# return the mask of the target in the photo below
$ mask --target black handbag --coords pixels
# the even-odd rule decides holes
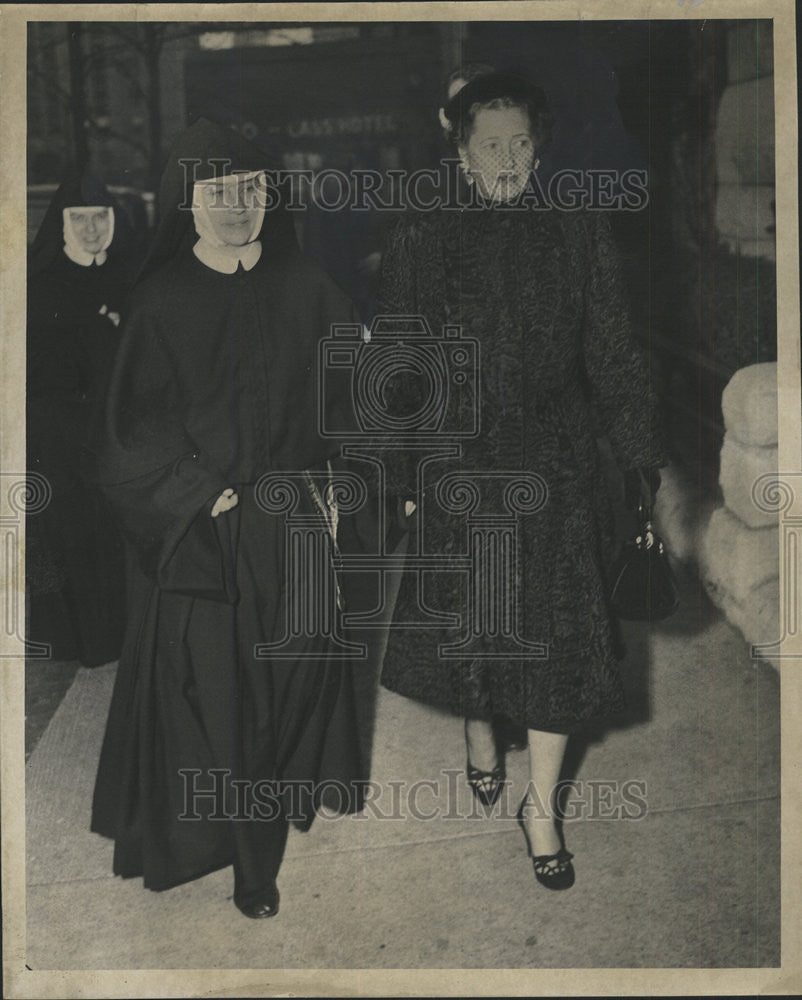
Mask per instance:
[[[653,530],[650,511],[642,502],[638,509],[639,531],[635,538],[625,542],[612,570],[611,608],[619,618],[636,621],[665,619],[674,613],[680,604],[675,578],[662,540]]]

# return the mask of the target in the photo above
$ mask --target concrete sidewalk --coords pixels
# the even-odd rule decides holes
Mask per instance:
[[[88,832],[92,787],[114,669],[81,670],[28,763],[28,964],[32,969],[285,968],[743,968],[779,965],[780,828],[779,679],[773,668],[752,662],[743,640],[710,606],[696,583],[684,581],[682,609],[671,621],[652,627],[627,625],[627,678],[633,721],[570,748],[576,818],[565,823],[566,846],[575,854],[577,885],[566,893],[550,893],[535,882],[514,813],[526,783],[526,754],[510,756],[508,793],[490,818],[475,808],[464,779],[462,721],[381,690],[378,697],[372,774],[379,798],[360,818],[319,818],[309,835],[292,832],[280,878],[281,913],[270,921],[247,921],[232,907],[230,868],[159,895],[111,876],[112,844]]]

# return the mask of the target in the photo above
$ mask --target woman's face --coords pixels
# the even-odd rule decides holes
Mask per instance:
[[[208,216],[216,236],[225,243],[232,246],[243,246],[249,242],[262,204],[260,197],[261,192],[257,184],[258,178],[241,179],[231,176],[217,182],[205,182],[198,185],[205,204],[209,209]]]
[[[77,237],[85,251],[91,254],[99,253],[109,235],[111,223],[110,207],[93,207],[89,208],[75,207],[69,209],[69,217],[73,232]]]
[[[474,179],[482,195],[497,201],[509,201],[517,197],[527,186],[535,157],[535,150],[529,117],[525,110],[515,107],[503,108],[480,108],[474,118],[473,128],[466,144],[460,147],[460,156],[467,171]]]

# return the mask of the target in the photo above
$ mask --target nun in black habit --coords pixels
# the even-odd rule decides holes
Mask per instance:
[[[320,268],[299,254],[290,217],[278,207],[264,208],[264,156],[229,129],[200,118],[176,141],[160,186],[160,227],[134,293],[112,379],[102,434],[96,448],[98,477],[119,514],[133,551],[128,626],[96,782],[91,829],[115,840],[114,872],[125,877],[143,875],[146,888],[163,890],[234,863],[234,902],[247,917],[272,917],[280,905],[276,881],[290,822],[306,831],[320,804],[343,813],[360,810],[365,773],[357,732],[353,680],[360,663],[337,658],[326,634],[297,638],[273,659],[257,655],[256,646],[284,638],[287,605],[294,600],[285,552],[286,514],[267,511],[256,486],[265,473],[288,473],[299,487],[297,512],[318,516],[333,535],[337,518],[326,492],[326,476],[340,444],[318,436],[316,350],[334,322],[356,322],[354,307]]]
[[[69,177],[55,192],[30,251],[27,294],[27,468],[46,478],[50,492],[49,503],[40,511],[30,514],[27,521],[26,569],[29,612],[28,639],[49,645],[52,660],[79,660],[84,666],[95,666],[118,659],[122,639],[124,608],[123,543],[107,505],[81,474],[81,452],[119,341],[119,325],[129,287],[132,241],[125,213],[103,185],[90,172]]]

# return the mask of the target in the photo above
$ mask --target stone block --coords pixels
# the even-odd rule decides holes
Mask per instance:
[[[771,186],[756,186],[732,184],[719,184],[716,193],[716,229],[726,240],[734,252],[740,252],[742,244],[774,240],[776,228],[775,209],[775,188]]]
[[[778,514],[766,512],[757,505],[752,494],[753,486],[761,476],[772,474],[776,476],[778,468],[778,455],[776,447],[760,447],[743,444],[728,431],[724,436],[720,457],[720,469],[719,480],[725,504],[740,520],[750,527],[757,528],[775,524]]]
[[[779,529],[777,525],[759,528],[749,527],[722,505],[713,511],[703,538],[700,556],[700,572],[705,585],[713,588],[718,592],[727,592],[738,603],[744,605],[748,602],[753,591],[767,582],[779,577]]]
[[[776,445],[778,440],[778,409],[777,366],[774,361],[742,367],[735,373],[722,393],[722,411],[726,430],[743,444],[763,447]]]
[[[720,589],[716,583],[705,581],[705,587],[712,601],[722,612],[730,623],[738,629],[750,645],[777,643],[781,635],[780,622],[780,583],[777,579],[767,581],[752,591],[745,602],[738,601],[729,589]],[[766,656],[766,660],[779,670],[780,660]]]
[[[727,54],[727,76],[730,83],[752,79],[773,73],[773,25],[770,19],[745,19],[731,22],[727,30],[726,50]]]
[[[776,262],[776,244],[774,239],[753,240],[738,240],[728,237],[724,237],[725,244],[730,252],[745,258],[759,258],[767,261]]]
[[[660,469],[661,483],[654,506],[654,523],[656,531],[663,539],[671,561],[675,564],[695,564],[699,557],[700,541],[713,508],[713,501],[700,491],[698,486],[674,464]]]
[[[774,78],[770,76],[726,87],[721,97],[716,114],[715,139],[716,171],[718,183],[773,185],[775,180]]]

